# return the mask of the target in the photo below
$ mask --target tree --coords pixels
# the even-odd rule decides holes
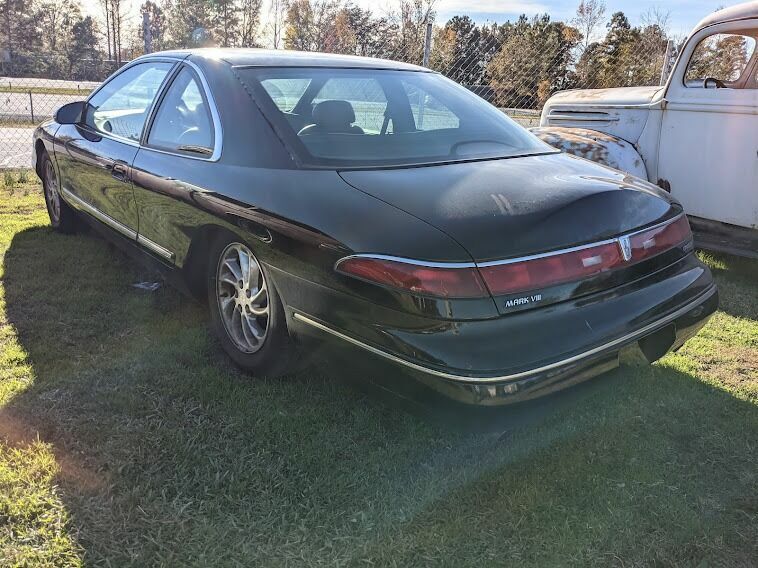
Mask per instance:
[[[396,51],[393,58],[412,63],[421,64],[423,59],[424,44],[427,24],[433,24],[436,16],[434,8],[437,0],[400,0],[398,13],[391,14],[391,18],[396,22],[398,29]]]
[[[581,0],[577,8],[575,17],[571,21],[572,25],[581,33],[583,38],[582,51],[586,50],[589,46],[591,42],[596,30],[603,22],[606,9],[605,0]]]
[[[326,51],[335,53],[352,54],[356,54],[356,35],[351,23],[348,11],[344,8],[338,10],[332,27],[327,37],[326,46]]]
[[[580,40],[581,35],[576,29],[561,22],[551,22],[548,14],[536,16],[530,20],[523,14],[509,30],[500,50],[487,67],[491,85],[496,97],[496,103],[500,106],[523,108],[537,108],[555,91],[570,88],[574,81],[572,69],[574,51]]]
[[[214,45],[213,31],[215,24],[215,14],[212,4],[207,0],[174,0],[170,5],[165,3],[164,8],[167,15],[168,28],[167,26],[168,46],[181,48]]]
[[[287,49],[310,51],[328,51],[329,46],[334,44],[335,32],[335,24],[339,10],[337,0],[293,0],[288,7],[285,21],[284,44]],[[343,18],[343,26],[349,24]]]
[[[213,33],[222,47],[228,47],[236,45],[239,37],[240,11],[240,7],[236,0],[211,0],[214,24],[213,29]]]
[[[272,44],[274,49],[279,49],[282,39],[282,34],[285,27],[284,18],[285,20],[287,9],[286,0],[271,0],[269,11],[269,22],[268,27],[272,37]]]
[[[79,4],[69,0],[46,0],[40,4],[37,14],[41,33],[44,42],[45,48],[51,52],[55,52],[61,47],[60,42],[66,41],[66,37],[70,34],[73,23],[80,19],[81,13]]]
[[[436,34],[432,60],[436,68],[454,80],[464,84],[474,85],[482,82],[486,62],[484,56],[481,43],[482,39],[481,29],[467,16],[455,16],[445,24],[444,28]],[[444,60],[442,49],[448,49],[447,59],[444,65],[440,65],[440,59]]]
[[[97,80],[102,79],[100,68],[101,55],[98,49],[99,39],[99,34],[96,23],[90,15],[85,18],[81,18],[73,24],[71,31],[71,42],[67,51],[67,57],[69,64],[69,77],[76,77],[83,80]]]
[[[728,34],[717,34],[709,37],[700,42],[693,53],[687,72],[687,79],[703,79],[711,77],[724,81],[733,81],[739,79],[747,65],[749,55],[747,42],[745,36]]]
[[[242,0],[240,22],[240,43],[241,47],[258,47],[258,30],[260,26],[262,4],[262,0]]]
[[[342,10],[346,18],[354,40],[354,49],[349,52],[362,56],[383,57],[390,57],[395,51],[395,38],[397,34],[397,26],[385,17],[374,17],[370,11],[348,3]]]
[[[126,15],[125,11],[127,7],[123,4],[123,0],[100,0],[100,4],[105,16],[105,25],[109,59],[114,59],[118,66],[121,62],[122,38],[121,39],[123,21]]]
[[[140,15],[147,13],[149,18],[150,35],[154,52],[164,49],[164,37],[166,26],[166,16],[164,10],[156,3],[151,0],[148,0],[140,6]],[[138,39],[144,44],[144,31],[143,26],[138,26]]]
[[[668,39],[666,31],[657,23],[649,24],[643,27],[632,27],[623,12],[615,12],[607,25],[608,33],[602,41],[591,43],[583,53],[576,67],[576,72],[579,85],[586,88],[595,88],[658,84]]]

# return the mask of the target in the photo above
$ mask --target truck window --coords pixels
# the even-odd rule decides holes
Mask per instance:
[[[743,77],[755,53],[756,39],[748,35],[738,34],[726,34],[718,33],[704,38],[696,47],[689,62],[685,78],[685,85],[689,88],[704,88],[705,79],[715,79],[708,82],[707,88],[739,88],[743,86]]]

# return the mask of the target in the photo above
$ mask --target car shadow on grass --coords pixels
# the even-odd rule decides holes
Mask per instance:
[[[320,366],[282,380],[255,380],[234,369],[208,334],[204,307],[165,286],[150,294],[131,287],[146,276],[137,265],[92,235],[60,236],[44,227],[18,232],[5,256],[3,281],[7,316],[32,369],[33,382],[1,409],[6,423],[50,443],[61,466],[60,484],[75,536],[88,563],[121,565],[342,564],[451,565],[597,563],[691,564],[706,559],[748,564],[758,538],[756,488],[758,421],[755,405],[703,381],[673,363],[619,370],[535,405],[481,412],[465,407],[375,396],[382,378],[339,370],[351,380],[334,380],[331,367]]]

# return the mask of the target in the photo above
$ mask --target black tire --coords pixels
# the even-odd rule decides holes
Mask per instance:
[[[247,244],[230,235],[221,235],[210,248],[207,270],[207,294],[212,328],[223,348],[233,361],[243,369],[257,376],[268,377],[278,377],[294,369],[293,363],[296,359],[295,347],[288,331],[284,307],[269,271],[263,264],[259,263],[252,250]],[[267,293],[267,302],[268,312],[265,335],[257,350],[252,352],[244,350],[240,344],[240,334],[228,329],[229,316],[223,316],[221,294],[226,294],[232,289],[227,280],[219,281],[220,266],[222,260],[234,252],[235,247],[242,247],[251,253],[252,258],[259,266]],[[237,302],[236,298],[244,295],[237,289],[238,296],[233,297],[232,302]],[[238,310],[231,313],[238,314]],[[245,311],[243,307],[239,312]]]
[[[61,197],[57,171],[48,154],[44,152],[41,157],[40,176],[42,180],[45,201],[52,228],[60,233],[69,234],[75,233],[79,226],[79,220],[74,210],[70,208]]]

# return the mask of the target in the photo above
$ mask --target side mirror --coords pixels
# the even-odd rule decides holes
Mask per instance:
[[[87,104],[83,101],[77,101],[75,102],[69,103],[62,106],[55,112],[54,119],[60,124],[76,124],[81,120],[84,109]]]

